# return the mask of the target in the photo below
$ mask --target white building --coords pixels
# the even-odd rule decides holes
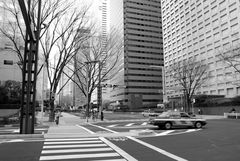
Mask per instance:
[[[209,71],[211,75],[210,79],[197,93],[212,95],[225,95],[228,97],[232,97],[240,94],[240,87],[234,84],[235,80],[240,78],[232,68],[226,66],[218,57],[220,52],[225,50],[233,46],[239,45],[240,33],[239,34],[240,28],[240,0],[173,0],[175,1],[167,0],[162,0],[162,19],[163,31],[164,53],[164,62],[166,69],[174,62],[181,61],[188,58],[194,57],[198,60],[208,64],[210,68]],[[166,89],[170,87],[173,88],[178,85],[171,78],[171,73],[166,73]],[[167,91],[169,96],[179,96],[179,92],[175,91]]]

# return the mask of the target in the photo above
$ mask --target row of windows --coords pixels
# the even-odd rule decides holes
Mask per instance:
[[[147,71],[163,71],[160,69],[155,68],[157,69],[154,68],[131,68],[133,67],[129,68],[125,69],[125,70],[129,69],[127,70],[135,70],[140,71],[138,70]]]
[[[128,33],[126,35],[132,36],[130,35],[135,36],[137,36],[149,38],[158,38],[156,39],[162,38],[162,35],[158,35],[152,36],[154,35],[149,35],[142,33],[141,34],[129,33],[129,30]]]
[[[132,39],[127,39],[127,41],[140,42],[146,43],[157,44],[161,45],[164,43],[157,41],[152,41],[146,40]]]
[[[158,25],[152,24],[147,23],[149,24],[143,24],[139,22],[140,23],[128,22],[126,23],[129,24],[135,25],[148,27],[157,28],[159,29],[160,27],[160,25],[156,24]]]
[[[127,30],[129,30],[139,31],[151,33],[161,34],[163,32],[160,31],[156,31],[148,29],[140,29],[138,28],[126,27]]]
[[[131,47],[138,47],[142,48],[155,49],[163,49],[160,47],[147,46],[141,45],[135,45],[129,44],[126,46]]]
[[[139,10],[139,12],[146,11],[144,12],[149,12],[161,14],[161,10],[152,10],[141,8],[130,6],[125,7],[131,9]]]
[[[160,14],[158,15],[160,16],[158,16],[151,14],[144,14],[137,12],[135,12],[127,11],[126,14],[133,14],[138,15],[145,16],[153,18],[161,18]]]
[[[132,64],[143,65],[148,65],[148,66],[152,65],[156,66],[160,66],[160,64],[158,63],[150,63],[138,62],[134,62],[128,61],[128,64]]]
[[[148,3],[144,3],[131,1],[127,1],[126,3],[128,3],[136,5],[148,6],[152,8],[158,8],[156,9],[160,8],[160,3],[156,3],[159,5],[153,5]],[[142,2],[144,2],[143,0]]]
[[[137,76],[150,77],[156,77],[161,78],[162,76],[163,75],[149,74],[134,74],[130,73],[132,74],[127,73],[129,74],[124,74],[124,76]]]
[[[129,80],[125,80],[125,82],[138,82],[151,83],[162,83],[162,81],[154,80],[137,80],[127,79]]]
[[[157,86],[127,86],[126,88],[128,89],[133,88],[146,89],[162,89],[162,85],[161,87]]]
[[[126,18],[127,21],[129,19],[138,20],[140,21],[153,23],[161,24],[161,19],[157,20],[146,19],[144,18],[139,18],[133,17],[129,15],[127,15]]]
[[[159,58],[147,57],[131,56],[128,56],[128,58],[138,59],[151,60],[156,60],[163,61],[164,59],[163,58]]]

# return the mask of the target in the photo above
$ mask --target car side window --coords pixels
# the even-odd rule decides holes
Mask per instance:
[[[190,117],[185,113],[180,113],[181,115],[181,117],[188,118]]]

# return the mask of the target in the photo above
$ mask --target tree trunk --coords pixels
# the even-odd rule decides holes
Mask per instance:
[[[54,122],[55,115],[54,108],[54,99],[53,101],[50,97],[50,109],[49,118],[49,122]]]

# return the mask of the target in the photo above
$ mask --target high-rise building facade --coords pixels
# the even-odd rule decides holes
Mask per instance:
[[[14,27],[17,28],[16,18],[6,8],[9,7],[13,6],[12,3],[16,3],[11,1],[0,0],[0,30],[1,28],[0,35],[0,84],[8,80],[22,81],[22,75],[21,70],[18,65],[20,60],[16,52],[14,52],[15,48],[13,43],[12,42],[6,35],[12,36],[13,37],[17,47],[19,48],[22,53],[24,50],[24,43],[20,34],[21,33],[16,31],[18,30],[14,30]],[[4,64],[4,61],[8,61],[12,62],[12,65],[8,65]]]
[[[119,85],[119,87],[115,88],[111,91],[111,101],[117,104],[125,106],[129,108],[154,107],[159,103],[163,103],[162,86],[163,88],[162,78],[163,56],[162,36],[161,21],[161,5],[160,0],[118,0],[116,1],[110,1],[110,27],[118,29],[120,35],[124,41],[124,47],[116,68],[111,77],[111,84]]]
[[[239,35],[240,27],[240,18],[239,14],[240,8],[240,1],[236,0],[176,0],[172,1],[168,0],[161,0],[162,12],[163,34],[165,67],[168,68],[173,63],[191,58],[195,58],[200,61],[209,66],[209,72],[210,76],[209,81],[200,88],[195,94],[220,95],[225,95],[229,97],[240,95],[240,87],[234,84],[235,81],[240,79],[239,75],[233,69],[222,62],[219,58],[220,52],[239,45],[240,33]],[[176,87],[174,86],[179,86],[171,77],[171,73],[166,73],[166,89]],[[180,92],[179,90],[167,91],[168,96],[172,97],[179,96]]]

